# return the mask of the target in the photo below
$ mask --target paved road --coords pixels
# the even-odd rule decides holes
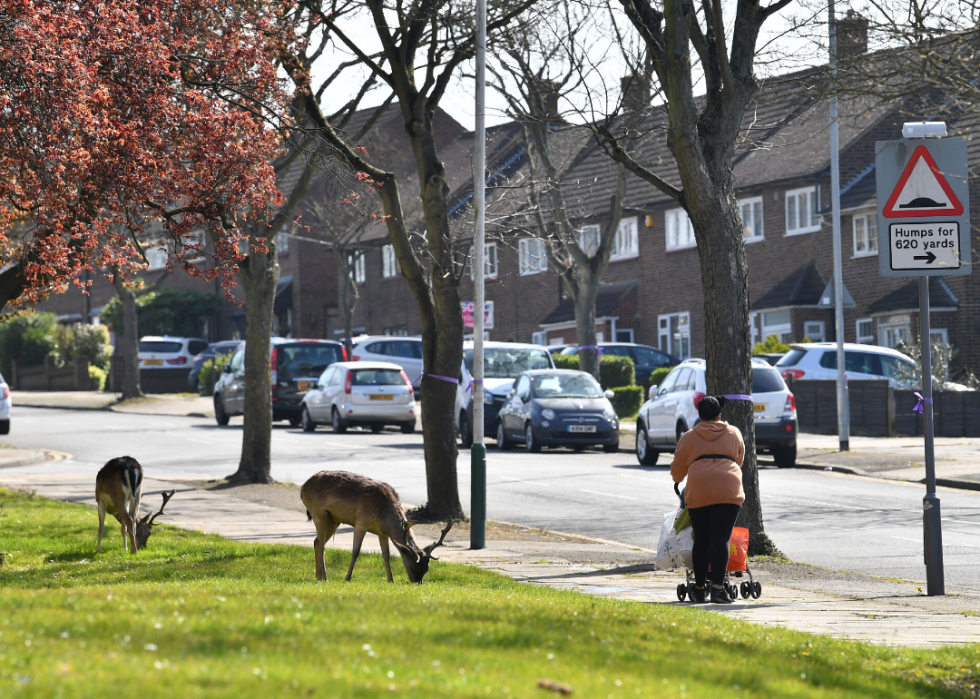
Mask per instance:
[[[760,475],[767,532],[789,558],[831,568],[923,581],[921,525],[922,486],[801,470],[764,470]],[[667,466],[639,467],[633,454],[574,453],[562,450],[533,455],[518,451],[498,453],[490,444],[488,512],[490,518],[614,540],[646,548],[656,548],[663,513],[676,507]],[[241,419],[222,429],[207,419],[132,415],[105,412],[18,408],[7,442],[18,447],[55,449],[73,454],[74,460],[24,468],[45,472],[91,470],[92,475],[109,458],[127,453],[136,457],[153,477],[184,479],[220,478],[234,472],[240,451]],[[421,436],[388,432],[378,435],[356,431],[334,436],[328,429],[311,434],[287,427],[276,427],[273,438],[273,478],[299,483],[317,471],[330,468],[357,471],[393,483],[407,504],[426,501]],[[941,489],[947,584],[980,589],[980,493]],[[469,452],[462,452],[459,465],[460,491],[465,509],[469,509]]]

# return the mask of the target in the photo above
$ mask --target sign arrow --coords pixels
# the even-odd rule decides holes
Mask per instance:
[[[926,264],[931,264],[936,259],[936,255],[932,252],[928,251],[926,255],[918,255],[913,257],[913,259],[918,260],[927,260]]]

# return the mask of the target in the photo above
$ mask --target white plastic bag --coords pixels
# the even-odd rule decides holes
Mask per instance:
[[[656,566],[657,570],[668,570],[678,568],[692,568],[693,527],[687,527],[676,533],[674,527],[675,520],[679,517],[683,510],[679,509],[664,515],[661,533],[657,551]]]
[[[674,556],[674,566],[677,568],[693,569],[693,563],[692,553],[693,547],[693,527],[688,526],[676,534],[674,547],[675,551]]]

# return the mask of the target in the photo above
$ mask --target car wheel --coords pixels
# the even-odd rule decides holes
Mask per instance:
[[[468,449],[472,446],[473,440],[473,432],[469,422],[468,416],[464,411],[460,416],[460,425],[459,432],[460,432],[461,448]]]
[[[316,425],[312,420],[309,414],[308,408],[304,406],[302,411],[301,422],[302,428],[304,432],[311,432],[315,431]]]
[[[5,435],[9,434],[10,428],[10,419],[0,420],[0,434]]]
[[[541,451],[541,446],[534,437],[533,425],[529,422],[525,428],[525,447],[527,452],[532,453],[536,453]]]
[[[619,451],[619,442],[603,445],[603,451],[606,453],[615,453]]]
[[[402,423],[400,426],[401,433],[406,434],[410,434],[414,433],[416,426],[415,420],[410,422]]]
[[[678,422],[676,429],[676,444],[680,441],[682,436],[688,431],[686,425],[682,422]]]
[[[343,434],[347,432],[347,422],[340,417],[338,410],[335,407],[332,412],[332,428],[334,433]]]
[[[290,417],[288,419],[290,426],[295,427],[299,427],[302,423],[302,418],[298,418]]]
[[[373,434],[377,434],[382,432],[384,428],[384,424],[373,424],[370,426],[370,430]]]
[[[510,450],[511,444],[505,433],[502,421],[498,421],[497,425],[496,440],[498,449],[503,450]]]
[[[223,401],[220,394],[216,394],[214,397],[214,409],[216,422],[220,426],[225,426],[229,424],[229,417],[224,408]]]
[[[797,454],[797,446],[795,443],[789,446],[773,446],[772,453],[776,466],[782,468],[790,468],[795,466]]]
[[[647,432],[644,425],[640,424],[637,428],[636,443],[636,452],[638,461],[641,465],[648,466],[652,466],[656,464],[659,456],[659,452],[651,448],[649,444]]]

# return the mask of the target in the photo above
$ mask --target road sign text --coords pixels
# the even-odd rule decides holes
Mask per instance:
[[[955,222],[941,222],[937,223],[890,224],[889,231],[892,269],[933,269],[937,268],[958,269],[961,264],[959,253],[959,224]]]

